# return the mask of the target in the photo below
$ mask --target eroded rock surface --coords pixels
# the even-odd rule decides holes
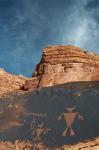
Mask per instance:
[[[8,73],[1,68],[0,69],[0,95],[4,94],[8,92],[10,92],[14,90],[19,90],[23,85],[27,79],[27,78],[24,77],[20,75],[21,76],[10,75],[12,74]]]
[[[69,45],[71,46],[48,46],[48,47],[44,49],[43,54],[41,60],[39,64],[37,64],[35,72],[33,72],[32,78],[26,78],[22,76],[15,76],[10,74],[6,72],[2,69],[0,69],[0,93],[10,92],[10,91],[18,89],[25,90],[35,89],[39,87],[43,87],[52,86],[69,82],[80,81],[92,81],[99,80],[99,55],[95,55],[97,54],[87,52],[77,47],[73,46]]]
[[[14,76],[6,72],[2,69],[0,69],[0,99],[2,94],[16,90],[24,89],[26,90],[39,88],[38,90],[34,91],[34,93],[30,93],[30,95],[26,95],[22,96],[22,91],[20,91],[20,96],[21,97],[17,98],[18,94],[11,95],[14,93],[12,92],[8,100],[8,96],[1,100],[0,107],[0,116],[2,120],[0,123],[0,129],[2,130],[1,135],[2,138],[2,133],[5,130],[11,129],[21,128],[25,126],[25,131],[29,130],[28,127],[30,127],[29,122],[28,123],[29,126],[27,126],[27,120],[21,120],[25,118],[22,116],[29,116],[34,115],[35,107],[39,112],[39,105],[41,110],[47,110],[51,110],[55,111],[61,107],[62,100],[66,102],[62,107],[66,105],[67,108],[67,102],[71,104],[71,100],[74,99],[75,103],[84,113],[88,111],[88,115],[83,117],[86,119],[85,125],[86,123],[86,129],[91,129],[90,132],[88,130],[88,133],[95,133],[95,137],[96,137],[99,130],[98,129],[99,124],[97,120],[99,115],[98,106],[98,83],[97,81],[93,87],[93,82],[87,83],[81,86],[82,83],[75,85],[74,86],[77,91],[72,93],[67,96],[69,91],[68,86],[73,90],[73,83],[68,83],[69,85],[65,85],[60,86],[57,90],[52,89],[52,93],[50,90],[42,89],[39,87],[44,87],[51,86],[68,82],[79,81],[92,81],[99,80],[99,56],[95,54],[89,53],[76,47],[72,46],[50,46],[45,48],[40,62],[37,66],[32,78],[26,78],[22,76]],[[55,148],[55,150],[99,150],[99,138],[97,138],[92,140],[84,142],[79,143],[74,145],[66,145],[66,142],[61,148],[59,147]],[[34,145],[29,141],[28,142],[24,141],[16,141],[17,137],[12,144],[12,140],[8,141],[4,139],[5,142],[0,141],[0,150],[24,150],[22,149],[29,150],[34,149]],[[94,128],[87,127],[87,121]],[[62,96],[63,92],[67,92],[65,96],[66,100]],[[85,126],[82,126],[81,130],[84,128],[85,133],[81,132],[81,133],[86,134]],[[13,135],[17,135],[17,134],[13,134],[12,129],[9,135],[9,136]],[[48,99],[49,101],[53,100],[52,104],[48,103]],[[20,136],[23,130],[19,130]],[[45,150],[53,150],[46,147]],[[58,98],[61,102],[58,105]],[[63,91],[59,88],[64,87]],[[51,109],[46,109],[47,107],[51,107]],[[18,129],[14,131],[18,133]],[[92,129],[97,129],[95,132]],[[42,148],[38,149],[43,150],[43,146]],[[54,119],[52,123],[53,126]],[[93,122],[95,122],[94,127]],[[44,100],[44,103],[41,101]],[[46,90],[45,92],[42,90]],[[27,111],[31,110],[31,112]],[[25,135],[29,136],[28,134]],[[76,129],[79,130],[79,128]],[[15,100],[16,97],[16,102]],[[82,103],[81,101],[82,98]],[[47,104],[46,102],[47,99]],[[8,132],[6,133],[5,136]],[[87,85],[88,84],[88,88]]]
[[[36,70],[33,74],[33,79],[32,79],[25,84],[26,88],[27,89],[37,87],[44,87],[51,86],[64,83],[78,81],[90,81],[99,80],[99,55],[97,55],[94,53],[90,53],[83,50],[77,47],[71,46],[48,46],[48,47],[44,49],[42,57],[40,63],[36,66]],[[34,78],[36,78],[37,79],[36,84],[36,86],[33,85],[33,87],[32,86]],[[39,77],[39,81],[38,79]]]
[[[32,149],[36,150],[34,149],[45,150],[99,150],[99,138],[97,138],[89,141],[81,142],[77,144],[73,145],[64,145],[61,149],[60,147],[54,148],[49,148],[40,143],[37,145],[33,145],[31,142],[27,141],[29,142],[21,141],[15,141],[15,143],[7,142],[0,142],[0,150],[24,150],[22,149],[29,150],[34,150]]]

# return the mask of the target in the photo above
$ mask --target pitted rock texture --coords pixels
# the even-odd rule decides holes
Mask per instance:
[[[72,145],[68,146],[70,145],[64,145],[63,148],[65,150],[99,150],[99,138],[97,138],[95,139],[83,142],[79,142],[78,144]]]
[[[1,141],[0,144],[0,150],[24,150],[22,149],[29,150],[34,150],[32,149],[36,150],[34,149],[45,150],[99,150],[99,138],[97,138],[95,139],[83,142],[77,143],[79,144],[71,145],[64,145],[64,146],[60,148],[60,147],[55,148],[54,146],[54,148],[50,148],[45,146],[42,144],[37,144],[33,145],[32,143],[28,141],[29,142],[23,141],[15,141],[15,143],[7,142],[6,141],[4,142]]]
[[[42,57],[40,63],[36,66],[36,70],[33,74],[33,81],[34,79],[34,75],[37,80],[38,76],[39,78],[38,82],[36,82],[36,87],[44,87],[56,85],[65,83],[69,82],[80,81],[92,81],[99,80],[99,55],[97,55],[94,53],[90,53],[77,47],[69,45],[70,46],[48,46],[48,47],[44,49]],[[33,85],[32,79],[31,81],[27,81],[25,85],[26,87],[26,89],[32,88],[31,82]],[[34,86],[33,87],[34,89]]]

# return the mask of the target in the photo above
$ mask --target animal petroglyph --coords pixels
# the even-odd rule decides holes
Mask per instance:
[[[74,136],[75,134],[75,133],[72,128],[72,126],[76,118],[80,119],[78,120],[83,120],[83,117],[77,112],[75,110],[76,107],[69,107],[66,109],[67,111],[61,114],[58,118],[59,121],[62,117],[64,117],[67,127],[66,128],[62,134],[64,136]]]

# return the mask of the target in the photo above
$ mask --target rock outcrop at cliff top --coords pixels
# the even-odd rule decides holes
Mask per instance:
[[[99,80],[99,55],[93,54],[95,53],[90,53],[77,47],[73,46],[48,46],[48,47],[44,49],[42,57],[40,63],[36,66],[36,70],[33,74],[33,78],[25,82],[24,89],[31,89],[39,87],[44,87],[51,86],[68,82],[79,81],[90,81]]]
[[[25,85],[25,81],[28,79],[24,77],[20,75],[21,76],[10,75],[12,74],[8,73],[1,68],[0,69],[0,95],[1,95],[8,92],[15,90],[19,90],[23,85],[24,83]]]
[[[25,89],[23,90],[35,89],[39,87],[44,87],[56,85],[65,83],[69,82],[80,81],[90,81],[99,80],[99,55],[95,55],[97,54],[87,52],[77,47],[73,46],[48,46],[48,47],[44,49],[43,54],[41,60],[39,64],[37,64],[36,69],[32,76],[32,78],[26,78],[22,76],[15,76],[10,74],[6,72],[2,69],[0,69],[0,92],[1,94],[18,89]]]

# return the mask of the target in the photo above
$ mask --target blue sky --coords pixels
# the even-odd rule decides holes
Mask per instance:
[[[21,74],[30,77],[32,73],[35,68],[35,66],[40,60],[41,55],[44,47],[48,45],[65,45],[70,44],[78,46],[85,49],[99,53],[99,0],[0,0],[0,67],[4,68],[7,71],[13,74]]]

